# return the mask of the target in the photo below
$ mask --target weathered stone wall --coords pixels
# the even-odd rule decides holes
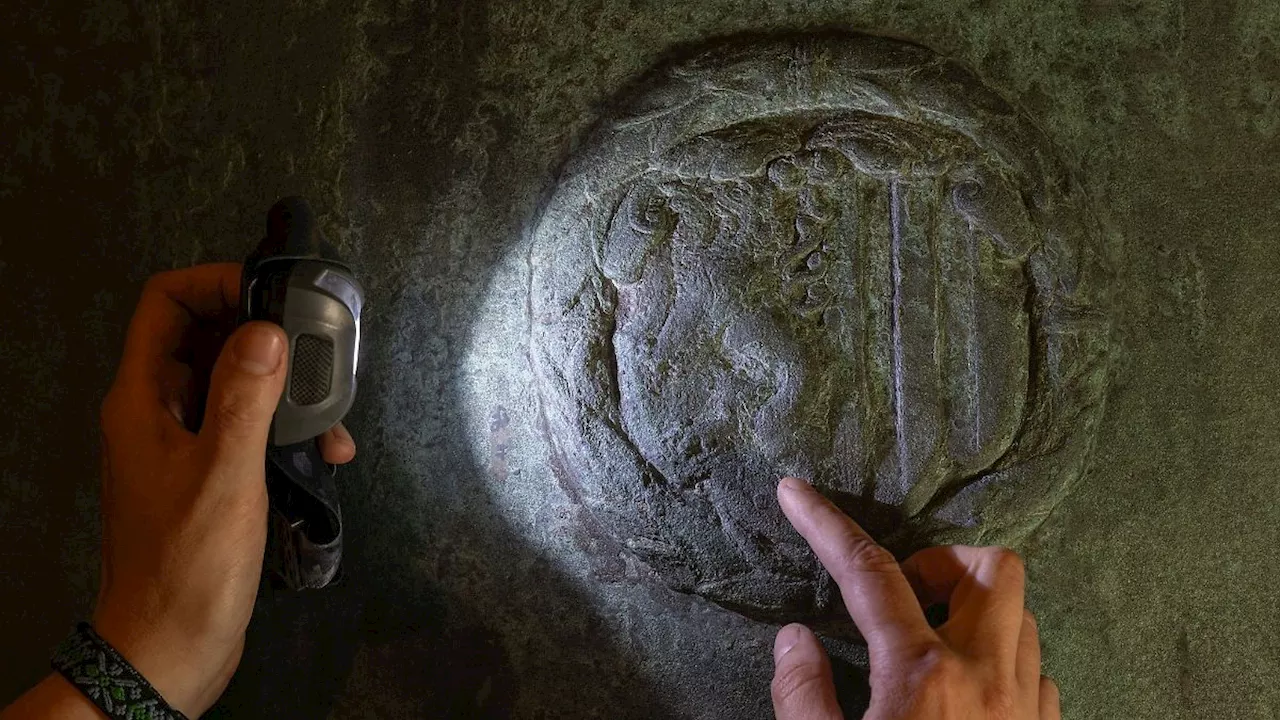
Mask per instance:
[[[1030,560],[1030,606],[1040,615],[1047,671],[1061,682],[1067,718],[1274,717],[1280,708],[1274,598],[1280,595],[1278,336],[1280,205],[1280,13],[1268,2],[797,1],[599,2],[249,2],[128,4],[98,0],[79,7],[19,2],[5,8],[0,183],[1,374],[6,408],[0,440],[0,562],[5,699],[44,673],[43,655],[90,606],[96,584],[96,406],[109,381],[142,277],[166,267],[242,257],[257,241],[264,211],[280,194],[306,194],[324,215],[329,236],[362,265],[370,297],[360,402],[350,421],[361,443],[360,460],[339,476],[350,532],[345,581],[330,591],[295,597],[263,589],[244,665],[217,714],[244,717],[763,717],[773,627],[671,587],[562,482],[541,413],[529,327],[530,249],[568,161],[591,146],[591,133],[648,70],[728,36],[837,29],[907,39],[955,61],[1039,130],[1095,214],[1112,265],[1109,391],[1087,471],[1060,487],[1021,545]]]

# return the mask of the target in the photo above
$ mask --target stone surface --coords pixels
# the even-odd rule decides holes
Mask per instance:
[[[668,65],[630,90],[570,162],[541,216],[531,248],[530,348],[543,414],[569,494],[596,516],[594,525],[653,569],[667,584],[760,619],[780,621],[842,615],[839,592],[776,508],[776,479],[788,474],[808,478],[898,551],[945,542],[1018,544],[1046,518],[1082,472],[1104,400],[1111,282],[1102,235],[1082,191],[1033,125],[965,69],[921,47],[868,35],[815,34],[724,43]]]
[[[0,421],[0,623],[0,699],[8,699],[46,671],[44,655],[91,605],[96,585],[96,409],[116,363],[125,323],[146,274],[190,262],[242,258],[256,243],[264,211],[279,195],[303,193],[325,212],[328,234],[362,265],[371,300],[360,400],[350,422],[361,443],[360,460],[339,477],[351,535],[345,581],[331,592],[294,596],[263,588],[241,671],[213,717],[767,717],[772,627],[666,587],[649,568],[587,528],[591,518],[550,472],[555,457],[541,434],[528,339],[529,253],[533,232],[565,162],[584,147],[610,101],[651,68],[731,35],[836,28],[911,39],[963,65],[1039,127],[1079,179],[1113,252],[1116,356],[1090,468],[1022,546],[1030,566],[1029,606],[1039,615],[1047,671],[1061,682],[1067,719],[1274,718],[1278,715],[1280,510],[1277,506],[1280,336],[1272,331],[1280,298],[1280,204],[1280,11],[1264,0],[1221,2],[1030,0],[794,0],[451,2],[137,3],[91,0],[78,6],[36,2],[4,5],[0,175],[0,380],[6,409]],[[857,669],[842,664],[851,709],[859,696]]]

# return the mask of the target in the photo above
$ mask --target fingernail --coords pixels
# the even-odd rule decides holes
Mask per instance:
[[[802,626],[793,624],[785,627],[780,630],[775,638],[774,653],[773,652],[775,664],[798,644],[802,637],[803,631]]]
[[[280,337],[280,333],[267,326],[259,325],[248,325],[239,332],[233,350],[235,363],[240,370],[248,374],[264,376],[274,373],[280,365],[284,352],[284,344]]]
[[[801,479],[793,477],[785,477],[780,482],[780,488],[789,492],[801,492],[811,490],[811,485],[805,481]]]

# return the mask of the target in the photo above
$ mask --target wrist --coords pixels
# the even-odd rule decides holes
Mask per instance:
[[[0,711],[0,720],[29,720],[33,718],[58,718],[62,720],[102,720],[106,718],[99,708],[80,691],[60,674],[56,672],[47,677],[8,707]]]
[[[239,661],[242,639],[235,645],[234,652],[220,652],[180,629],[171,631],[161,626],[101,609],[94,614],[93,629],[122,656],[161,696],[170,706],[191,718],[196,718],[209,709],[226,687]]]

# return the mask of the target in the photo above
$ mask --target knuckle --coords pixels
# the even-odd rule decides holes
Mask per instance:
[[[148,296],[159,294],[164,294],[172,284],[177,271],[171,270],[157,273],[149,277],[145,282],[143,286],[143,295]]]
[[[213,430],[220,435],[242,435],[257,428],[260,423],[258,409],[252,399],[236,393],[230,393],[220,398],[214,410],[210,415],[209,421],[213,426]]]
[[[840,569],[849,572],[894,573],[902,571],[896,558],[886,549],[865,536],[850,531],[846,533],[839,544],[840,551],[836,558],[836,563]]]
[[[805,697],[819,693],[825,678],[819,666],[812,663],[798,663],[778,670],[771,683],[771,693],[774,703],[781,706],[793,703]]]
[[[1031,630],[1034,631],[1038,629],[1038,623],[1035,614],[1028,609],[1023,609],[1023,620],[1024,624],[1028,625]]]
[[[918,648],[912,660],[911,684],[915,695],[934,699],[944,704],[959,698],[970,698],[969,702],[979,703],[984,716],[996,720],[1010,720],[1016,716],[1017,698],[1016,689],[1013,683],[998,680],[992,681],[979,671],[975,674],[963,658],[940,642],[925,644]]]
[[[988,717],[1001,719],[1014,717],[1016,704],[1015,694],[1012,687],[1006,683],[996,683],[983,688],[982,701]]]
[[[966,670],[963,660],[943,645],[939,643],[928,645],[922,648],[916,662],[915,682],[920,691],[935,697],[946,697],[952,694],[966,682]]]
[[[1021,556],[1016,552],[1008,548],[1000,547],[995,547],[988,550],[989,561],[995,569],[998,576],[1008,580],[1022,581],[1025,577],[1025,564]]]

